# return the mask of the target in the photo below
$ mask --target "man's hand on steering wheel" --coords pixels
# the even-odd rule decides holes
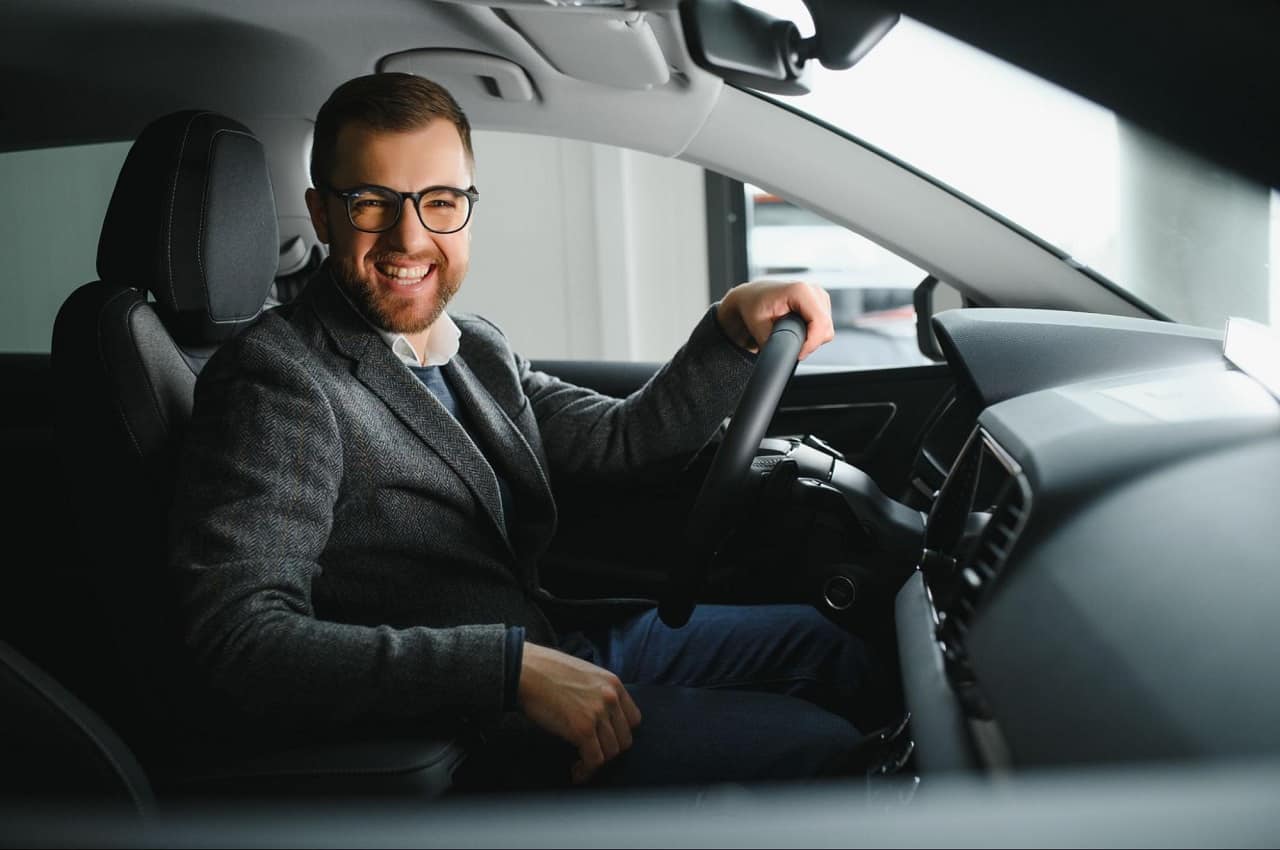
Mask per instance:
[[[755,352],[769,336],[776,321],[789,313],[797,313],[807,324],[807,334],[799,354],[799,360],[803,360],[814,351],[834,338],[830,296],[824,289],[816,285],[795,281],[757,281],[738,285],[728,292],[718,306],[717,319],[728,336],[743,348]]]

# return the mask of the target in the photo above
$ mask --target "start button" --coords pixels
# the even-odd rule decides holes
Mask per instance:
[[[827,579],[824,585],[823,596],[825,602],[832,610],[841,611],[848,609],[854,602],[856,598],[856,586],[851,579],[843,575],[836,575]]]

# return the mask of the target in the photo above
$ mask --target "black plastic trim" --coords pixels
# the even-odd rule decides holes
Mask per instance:
[[[947,679],[943,658],[934,637],[936,624],[922,573],[916,571],[899,592],[894,606],[905,701],[911,716],[911,735],[916,744],[915,756],[922,773],[938,773],[978,769],[979,765],[969,734],[965,714]]]

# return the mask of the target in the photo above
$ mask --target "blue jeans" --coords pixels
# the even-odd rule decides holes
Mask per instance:
[[[762,605],[754,606],[700,605],[684,627],[674,630],[661,622],[655,608],[612,626],[563,635],[560,649],[613,672],[626,684],[755,691],[799,697],[852,720],[851,710],[856,706],[871,663],[865,645],[807,605]]]
[[[603,767],[591,784],[603,786],[671,785],[782,780],[840,774],[863,736],[851,720],[871,673],[872,661],[865,645],[807,605],[730,606],[701,605],[683,629],[667,628],[652,609],[615,625],[564,634],[559,649],[614,672],[627,687],[644,717],[633,733],[633,747]],[[566,744],[545,740],[514,752],[510,757],[543,767],[549,760],[564,777],[575,755]]]

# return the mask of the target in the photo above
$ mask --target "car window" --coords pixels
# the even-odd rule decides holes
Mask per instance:
[[[831,297],[836,339],[807,359],[808,364],[858,367],[914,365],[929,362],[920,352],[916,336],[913,290],[928,274],[868,239],[753,185],[745,185],[746,241],[750,279],[796,279],[821,285]]]
[[[1008,219],[1175,320],[1221,329],[1230,314],[1268,323],[1280,318],[1280,193],[1160,140],[1105,108],[905,16],[867,56],[846,72],[811,65],[809,95],[773,98],[891,154]],[[796,22],[802,34],[812,34],[813,22],[801,0],[742,0],[747,4]]]
[[[703,169],[674,159],[579,140],[491,131],[473,132],[477,184],[481,197],[473,219],[470,273],[450,307],[480,314],[499,324],[518,352],[532,359],[570,359],[656,362],[668,360],[709,306]]]
[[[713,270],[708,246],[711,196],[703,169],[674,159],[577,140],[478,130],[473,136],[481,201],[474,217],[470,274],[452,304],[456,309],[478,312],[500,325],[518,351],[531,358],[638,361],[665,361],[682,344],[701,315],[728,287],[752,278],[799,279],[821,284],[832,294],[838,337],[807,362],[843,366],[889,366],[926,362],[917,347],[910,294],[926,273],[866,239],[753,187],[726,180],[746,203],[747,215],[732,217],[734,251],[742,253],[731,269]]]
[[[678,160],[576,140],[479,130],[475,135],[477,181],[483,197],[475,218],[471,270],[452,307],[480,313],[500,324],[518,350],[531,358],[639,361],[664,361],[678,348],[707,307],[728,286],[746,279],[801,279],[823,285],[831,295],[838,339],[811,357],[809,363],[840,366],[892,366],[926,362],[916,347],[911,291],[926,273],[868,240],[755,187],[733,183],[746,196],[744,256],[733,281],[710,281],[704,170]],[[9,263],[2,283],[4,310],[0,312],[0,352],[48,353],[54,317],[71,290],[96,278],[96,249],[102,221],[130,143],[123,142],[0,153],[0,178],[23,203],[0,210],[0,234]]]
[[[11,202],[0,206],[0,243],[6,260],[0,286],[0,352],[43,353],[49,352],[53,321],[62,302],[77,286],[96,279],[96,255],[100,229],[119,171],[130,145],[126,142],[0,153],[0,182]]]

